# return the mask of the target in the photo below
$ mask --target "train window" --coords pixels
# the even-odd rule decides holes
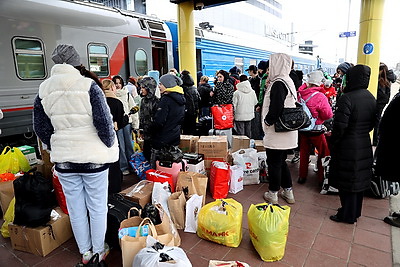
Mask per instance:
[[[14,58],[18,77],[21,79],[42,79],[46,77],[46,70],[44,54],[43,45],[41,41],[37,39],[16,37],[13,40]]]
[[[94,72],[97,76],[101,77],[105,77],[109,76],[109,61],[108,50],[106,46],[102,44],[89,44],[88,48],[89,50],[89,67],[90,71]]]
[[[242,71],[240,72],[243,73],[243,66],[244,68],[243,58],[236,58],[235,56],[234,60],[235,66]]]
[[[148,71],[148,61],[146,52],[142,49],[138,49],[135,53],[135,59],[136,73],[141,76],[146,75]]]

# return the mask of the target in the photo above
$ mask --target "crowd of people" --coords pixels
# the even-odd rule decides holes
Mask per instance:
[[[179,145],[181,134],[196,135],[202,118],[210,117],[212,105],[233,105],[234,126],[228,131],[254,139],[262,139],[266,151],[269,177],[269,189],[264,195],[266,202],[277,203],[279,196],[292,205],[295,201],[291,176],[286,160],[289,151],[294,152],[293,164],[300,160],[297,182],[303,185],[307,180],[310,154],[316,152],[318,157],[315,169],[321,185],[324,177],[321,159],[330,155],[330,183],[338,189],[341,205],[337,213],[329,218],[337,222],[354,223],[361,214],[363,194],[368,187],[372,176],[373,150],[372,145],[378,145],[378,161],[382,173],[392,179],[397,179],[397,174],[386,167],[388,161],[379,160],[379,155],[385,155],[389,145],[380,139],[380,135],[391,135],[387,128],[395,115],[384,115],[379,129],[379,121],[383,110],[390,98],[390,83],[396,80],[385,64],[380,65],[377,100],[368,90],[371,69],[367,66],[341,63],[333,77],[321,70],[315,70],[303,77],[303,73],[294,69],[295,64],[289,55],[281,53],[272,54],[268,60],[260,61],[257,66],[251,64],[246,70],[249,75],[242,74],[240,69],[235,66],[228,71],[218,70],[212,87],[209,82],[210,77],[197,73],[197,87],[190,72],[186,70],[179,72],[174,69],[159,78],[159,83],[152,76],[128,77],[126,86],[123,78],[119,75],[100,81],[95,74],[85,69],[74,47],[67,45],[58,45],[53,53],[54,66],[51,77],[41,84],[34,106],[34,128],[37,135],[51,152],[51,157],[65,193],[73,231],[85,264],[95,252],[105,258],[109,249],[104,245],[105,219],[107,212],[107,193],[120,192],[122,176],[132,172],[129,160],[134,151],[132,145],[132,131],[140,132],[143,139],[143,154],[153,167],[162,148]],[[284,109],[294,107],[301,101],[305,102],[314,120],[313,129],[279,132],[274,128]],[[372,143],[368,133],[375,128],[374,138]],[[391,103],[389,111],[396,110]],[[389,166],[396,165],[391,160]]]

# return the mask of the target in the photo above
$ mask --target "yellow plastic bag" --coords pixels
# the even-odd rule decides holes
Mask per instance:
[[[250,237],[254,247],[264,262],[265,261],[270,262],[277,261],[283,258],[285,250],[289,226],[289,222],[290,206],[282,206],[275,204],[262,203],[256,205],[252,204],[247,212]]]
[[[242,239],[242,215],[243,209],[240,203],[233,199],[219,199],[210,203],[209,203],[202,207],[198,215],[198,220],[197,235],[201,238],[217,243],[230,247],[238,247]]]
[[[11,147],[6,147],[3,151],[0,158],[0,173],[17,173],[20,171],[26,172],[30,170],[30,166],[28,161],[20,150],[16,147],[10,148]],[[5,151],[9,149],[7,152]]]
[[[0,230],[2,235],[4,238],[8,238],[10,237],[9,232],[8,225],[13,222],[15,213],[15,196],[11,201],[4,216],[4,222]]]

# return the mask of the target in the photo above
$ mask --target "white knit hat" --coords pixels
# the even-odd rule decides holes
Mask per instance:
[[[323,83],[325,79],[322,72],[320,71],[313,71],[306,76],[308,76],[308,80],[307,83],[319,86]]]

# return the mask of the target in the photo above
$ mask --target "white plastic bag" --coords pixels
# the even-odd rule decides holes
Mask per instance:
[[[186,203],[186,210],[185,227],[184,232],[187,232],[196,233],[197,229],[197,224],[198,214],[202,206],[202,204],[203,196],[200,196],[194,193]]]
[[[157,250],[152,247],[157,241],[156,239],[151,236],[148,236],[146,242],[147,247],[140,250],[136,255],[133,262],[132,267],[191,267],[192,265],[183,249],[176,247],[170,247],[166,246],[161,249]],[[163,253],[168,254],[167,255],[174,260],[172,261],[164,262],[160,262],[160,254]]]
[[[152,204],[160,204],[164,210],[167,214],[170,219],[170,213],[168,207],[168,198],[170,197],[171,193],[168,182],[161,183],[157,182],[155,182],[153,187],[152,196]]]
[[[258,159],[257,150],[253,148],[248,148],[246,149],[241,149],[236,152],[235,151],[232,155],[233,159],[233,163],[234,165],[238,165],[242,167],[244,172],[243,177],[244,185],[257,184],[261,183],[260,182],[259,177],[259,166]]]
[[[243,169],[241,166],[237,165],[234,165],[230,167],[231,176],[230,181],[229,193],[233,193],[235,194],[242,190],[243,190]]]

